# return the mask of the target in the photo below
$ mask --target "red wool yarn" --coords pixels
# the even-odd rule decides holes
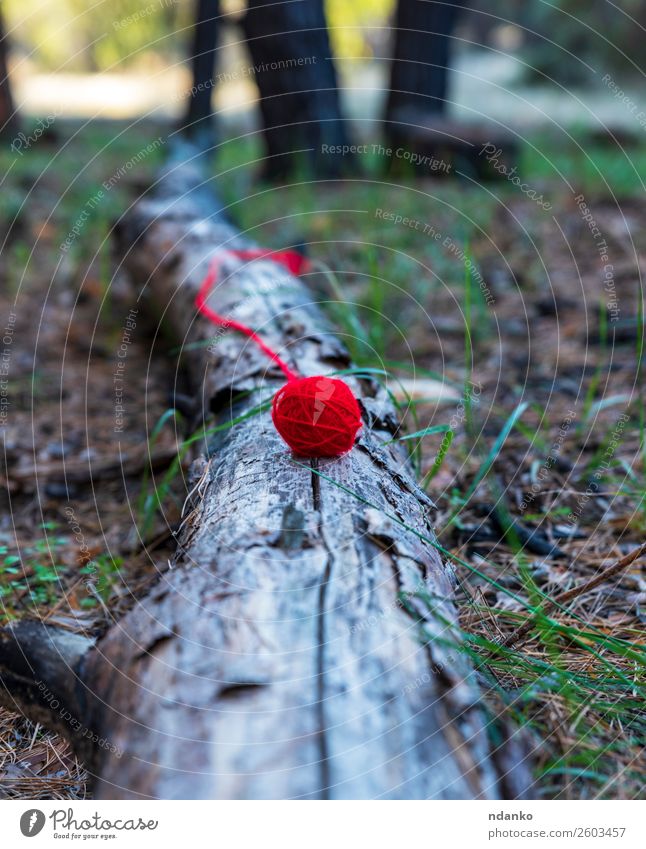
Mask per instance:
[[[313,457],[330,457],[342,455],[352,448],[356,435],[362,424],[358,402],[347,385],[340,380],[322,376],[291,379],[274,397],[272,407],[272,419],[277,431],[296,454]]]
[[[266,355],[280,367],[288,381],[275,395],[272,404],[272,419],[277,431],[295,454],[310,457],[336,457],[348,452],[354,444],[357,433],[362,425],[358,402],[347,385],[341,380],[324,376],[301,377],[291,370],[287,365],[251,328],[215,313],[207,304],[208,295],[217,280],[219,269],[219,257],[215,257],[195,299],[198,311],[214,323],[235,329],[252,339]],[[266,258],[279,263],[294,274],[300,273],[308,261],[295,251],[268,251],[260,249],[226,251],[241,260]]]

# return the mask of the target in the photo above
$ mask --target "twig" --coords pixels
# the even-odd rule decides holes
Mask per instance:
[[[565,604],[577,597],[592,590],[626,568],[646,552],[646,542],[610,566],[588,581],[560,594],[553,599],[546,600],[541,606],[539,613],[543,614],[555,606]],[[535,623],[537,617],[534,615],[497,645],[507,647],[515,644],[530,631]]]

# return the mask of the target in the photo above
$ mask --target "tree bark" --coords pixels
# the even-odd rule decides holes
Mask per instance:
[[[4,631],[0,639],[0,673],[5,687],[2,702],[68,734],[94,775],[97,798],[495,798],[521,795],[526,782],[523,764],[512,742],[490,743],[475,674],[462,653],[453,597],[453,574],[433,545],[432,503],[416,484],[403,449],[391,441],[399,426],[387,395],[372,379],[346,378],[361,401],[365,425],[357,445],[346,457],[327,461],[295,461],[272,427],[268,412],[252,416],[212,437],[205,454],[195,462],[174,564],[144,598],[94,645],[68,639],[44,624],[24,622]],[[185,359],[195,387],[222,424],[250,411],[282,385],[282,377],[248,339],[219,331],[195,312],[194,299],[211,259],[222,248],[250,246],[219,211],[219,205],[185,155],[165,170],[156,192],[139,201],[118,227],[124,262],[132,279],[186,347]],[[252,325],[304,375],[349,367],[348,355],[327,326],[303,283],[267,259],[245,264],[230,257],[225,270],[230,273],[209,297],[213,309]],[[52,706],[51,692],[81,727],[76,728]]]
[[[264,0],[249,0],[244,23],[244,29],[254,68],[254,77],[259,89],[266,153],[263,176],[268,179],[281,179],[296,169],[320,177],[337,177],[350,170],[351,164],[348,155],[333,149],[347,144],[347,137],[340,109],[336,75],[331,53],[322,0],[291,0],[275,3]]]

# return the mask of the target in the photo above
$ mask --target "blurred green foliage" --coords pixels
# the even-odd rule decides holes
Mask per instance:
[[[613,75],[641,74],[646,66],[644,43],[646,32],[646,3],[642,0],[594,0],[533,0],[476,0],[476,6],[484,13],[500,17],[501,24],[509,20],[519,26],[523,34],[522,43],[516,52],[533,69],[528,75],[543,82],[546,77],[563,85],[579,85],[593,82],[597,76],[609,73]]]
[[[91,4],[84,0],[5,0],[5,14],[14,52],[27,56],[42,69],[84,72],[106,71],[117,65],[142,66],[169,64],[185,56],[188,51],[188,33],[192,17],[193,3],[188,0],[100,0]]]
[[[15,53],[28,57],[44,70],[103,71],[116,67],[146,70],[184,60],[188,54],[195,0],[5,0],[3,5]],[[537,79],[550,78],[565,85],[590,82],[598,75],[641,71],[645,63],[643,44],[646,31],[646,2],[642,0],[597,0],[533,0],[470,0],[467,4],[472,11],[462,19],[467,39],[501,48],[492,34],[514,23],[521,37],[515,52],[533,69],[528,74]],[[333,50],[338,57],[367,59],[388,54],[391,22],[396,0],[324,0]],[[222,11],[232,23],[244,12],[244,0],[223,0]]]
[[[395,0],[342,0],[325,0],[325,8],[333,51],[336,56],[347,58],[371,58],[379,49],[385,38],[384,28],[387,27],[391,16],[394,12]]]
[[[103,71],[116,67],[149,67],[153,65],[169,64],[185,58],[188,54],[194,9],[194,0],[101,0],[92,3],[83,0],[5,0],[5,11],[14,51],[30,58],[42,69],[87,72]],[[394,0],[325,0],[333,48],[338,56],[370,58],[384,41],[384,28],[394,7]],[[231,22],[238,18],[244,4],[232,1],[223,3],[223,14],[231,13]]]

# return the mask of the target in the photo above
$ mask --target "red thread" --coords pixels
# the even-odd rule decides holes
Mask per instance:
[[[274,397],[272,405],[272,419],[278,432],[293,451],[302,456],[329,457],[342,455],[352,448],[356,435],[362,424],[358,402],[346,384],[341,380],[322,376],[300,377],[248,326],[219,315],[207,305],[208,296],[217,279],[223,254],[227,253],[243,260],[266,258],[283,265],[291,274],[299,274],[308,266],[307,258],[293,251],[274,251],[261,249],[225,250],[213,259],[195,301],[198,311],[215,324],[232,328],[252,339],[265,354],[280,367],[288,382]]]
[[[232,255],[242,260],[251,260],[261,258],[269,258],[283,265],[292,273],[296,274],[303,270],[307,261],[305,257],[292,251],[272,251],[260,249],[246,249],[242,250],[229,250],[223,251],[213,259],[208,272],[201,286],[195,301],[197,309],[214,323],[237,330],[252,339],[264,353],[278,365],[285,375],[288,381],[299,378],[280,357],[249,327],[232,319],[228,319],[213,311],[206,303],[210,292],[217,280],[222,260],[226,254]]]

